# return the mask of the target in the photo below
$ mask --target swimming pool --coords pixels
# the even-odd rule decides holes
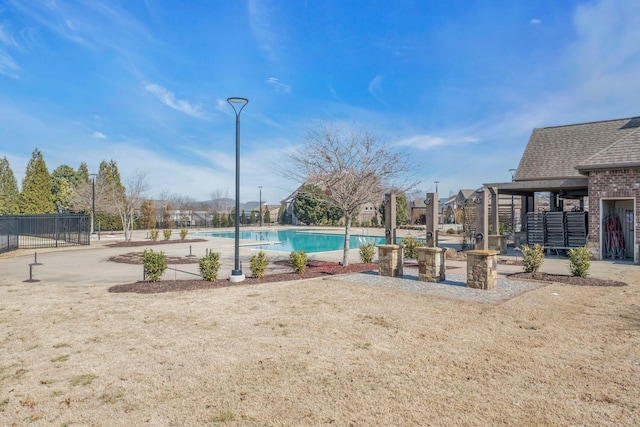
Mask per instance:
[[[251,247],[257,249],[271,251],[283,251],[287,252],[303,250],[308,253],[325,252],[329,251],[342,250],[344,243],[344,234],[330,234],[317,231],[307,230],[283,229],[281,230],[263,230],[241,231],[239,235],[240,240],[250,240],[263,243],[252,244]],[[385,240],[384,237],[379,236],[357,235],[350,235],[350,249],[356,249],[367,243],[373,243],[374,245],[383,244]],[[231,238],[235,237],[235,232],[207,232],[198,234],[201,236]]]

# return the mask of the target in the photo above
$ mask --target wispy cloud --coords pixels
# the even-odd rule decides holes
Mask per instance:
[[[101,132],[95,131],[92,135],[93,138],[98,139],[105,139],[107,138],[105,134]]]
[[[188,115],[199,118],[204,118],[205,116],[200,105],[194,105],[187,101],[178,99],[176,97],[173,93],[159,85],[150,83],[145,85],[145,90],[158,98],[161,102],[169,107]]]
[[[276,52],[280,42],[278,32],[274,30],[273,17],[272,13],[275,7],[269,0],[250,0],[248,5],[250,25],[252,30],[252,34],[258,43],[260,48],[264,51],[267,57],[272,61],[276,61]]]
[[[540,24],[543,22],[539,19],[534,18],[530,20],[530,24],[535,25]]]
[[[380,75],[378,75],[369,83],[368,88],[369,93],[380,102],[383,102],[381,98],[380,98],[382,87],[382,83],[384,79],[384,76]]]
[[[10,55],[0,50],[0,74],[16,79],[20,78],[19,72],[21,68],[19,67]]]
[[[277,92],[281,92],[290,93],[292,88],[288,85],[281,83],[278,78],[274,77],[270,77],[266,79],[266,83],[271,87]]]
[[[466,145],[478,142],[479,138],[469,137],[447,138],[428,135],[415,135],[415,136],[398,141],[393,145],[400,146],[404,146],[424,150],[433,149],[439,147],[446,147]]]
[[[18,73],[21,69],[9,52],[9,49],[20,49],[21,47],[9,30],[7,29],[5,24],[0,24],[0,74],[16,79],[20,78]]]

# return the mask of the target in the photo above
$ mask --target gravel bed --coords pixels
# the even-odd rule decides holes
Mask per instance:
[[[422,282],[418,280],[418,269],[405,268],[403,277],[391,277],[381,276],[376,272],[366,272],[332,277],[332,280],[338,280],[365,285],[381,286],[457,299],[489,304],[498,304],[511,299],[521,294],[547,285],[548,283],[533,281],[518,281],[500,277],[495,289],[483,290],[466,287],[466,275],[446,272],[446,280],[439,283]]]

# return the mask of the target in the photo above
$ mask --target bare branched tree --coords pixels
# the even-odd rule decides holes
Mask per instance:
[[[211,197],[211,205],[212,213],[223,213],[227,214],[230,213],[233,207],[233,201],[229,197],[229,189],[221,189],[219,188],[212,191],[210,195]]]
[[[291,161],[285,175],[302,183],[319,185],[326,192],[328,203],[342,210],[345,221],[345,230],[343,260],[343,265],[348,265],[348,258],[351,220],[359,213],[362,206],[368,202],[376,203],[383,199],[384,193],[393,189],[406,191],[415,186],[415,182],[411,181],[411,166],[407,154],[393,153],[385,143],[377,139],[367,128],[359,126],[347,126],[339,124],[323,122],[308,129],[305,143],[289,155]]]
[[[145,199],[145,194],[147,189],[146,174],[142,172],[138,172],[127,180],[123,193],[121,186],[111,183],[104,183],[103,190],[106,196],[114,210],[120,217],[122,222],[125,241],[131,241],[131,232],[135,219],[140,215],[140,208]]]

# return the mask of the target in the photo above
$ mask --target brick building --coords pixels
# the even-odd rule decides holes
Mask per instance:
[[[534,240],[550,247],[560,247],[564,237],[564,247],[575,247],[583,244],[580,239],[571,240],[571,223],[581,216],[574,211],[585,211],[585,242],[600,259],[624,259],[638,261],[640,248],[640,231],[637,218],[640,214],[640,117],[628,118],[534,129],[519,164],[512,182],[484,184],[493,191],[522,197],[522,222],[525,230],[527,241]],[[555,214],[544,213],[536,203],[536,193],[549,192],[549,206],[544,209]],[[572,200],[571,209],[564,202],[568,200]],[[534,232],[537,226],[543,227]]]

